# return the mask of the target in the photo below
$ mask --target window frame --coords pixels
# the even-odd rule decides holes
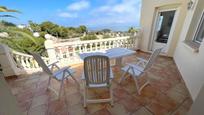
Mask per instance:
[[[202,25],[204,22],[204,9],[199,20],[199,22],[196,29],[193,39],[193,42],[200,44],[201,44],[204,39],[204,36],[202,41],[197,40],[199,34],[201,30]],[[203,30],[203,32],[204,32],[204,31]]]

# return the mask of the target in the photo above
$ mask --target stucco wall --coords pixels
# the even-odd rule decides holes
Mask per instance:
[[[156,13],[155,13],[157,8],[166,8],[177,7],[179,12],[175,28],[175,30],[173,33],[172,38],[173,38],[171,42],[170,43],[169,49],[167,53],[168,56],[173,56],[180,34],[183,24],[184,21],[186,16],[187,6],[187,0],[142,0],[141,21],[140,19],[141,27],[143,32],[142,41],[140,45],[140,49],[144,51],[149,51],[149,45],[151,41],[151,37],[154,23],[154,17]]]
[[[174,59],[179,69],[188,88],[193,99],[194,100],[195,100],[200,90],[200,89],[204,83],[204,43],[202,43],[199,49],[199,52],[194,52],[183,43],[184,40],[189,39],[187,40],[193,39],[193,36],[197,26],[199,18],[200,18],[201,14],[204,9],[204,0],[199,0],[193,10],[189,10],[187,13],[187,15],[179,41],[174,55]]]

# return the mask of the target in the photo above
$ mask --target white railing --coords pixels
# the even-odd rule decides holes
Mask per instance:
[[[38,69],[40,68],[38,64],[35,60],[32,55],[30,55],[19,52],[13,50],[11,53],[13,53],[10,55],[12,55],[15,62],[16,62],[16,66],[19,68],[27,70],[30,69]],[[42,58],[45,62],[46,63],[48,64],[49,60],[48,58],[42,57]]]
[[[47,47],[45,42],[45,46],[48,52],[48,56],[51,57],[56,57],[56,59],[60,59],[60,60],[64,65],[65,63],[63,62],[75,63],[79,63],[80,59],[79,60],[79,55],[80,53],[93,52],[102,51],[113,48],[120,47],[126,48],[137,49],[138,47],[138,40],[139,36],[136,35],[136,36],[131,37],[129,36],[112,38],[96,40],[79,41],[71,42],[65,42],[59,43],[47,42],[47,46],[48,45]],[[50,52],[52,53],[49,53]],[[54,55],[56,56],[53,56]]]

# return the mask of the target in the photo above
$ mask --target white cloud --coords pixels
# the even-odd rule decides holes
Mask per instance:
[[[71,4],[68,6],[67,7],[68,10],[77,11],[84,9],[86,9],[90,7],[90,3],[88,1],[84,1],[84,0],[83,1],[75,2]]]
[[[141,0],[124,0],[119,3],[109,4],[104,5],[93,10],[92,10],[90,14],[95,17],[91,20],[87,22],[87,24],[92,25],[102,25],[119,24],[127,24],[139,22],[140,18],[140,12]]]
[[[59,13],[59,16],[65,18],[77,18],[79,16],[75,13],[63,12]]]

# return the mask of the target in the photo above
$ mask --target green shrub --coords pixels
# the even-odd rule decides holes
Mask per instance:
[[[89,34],[85,36],[79,39],[83,40],[94,40],[98,39],[96,35],[94,34]]]

